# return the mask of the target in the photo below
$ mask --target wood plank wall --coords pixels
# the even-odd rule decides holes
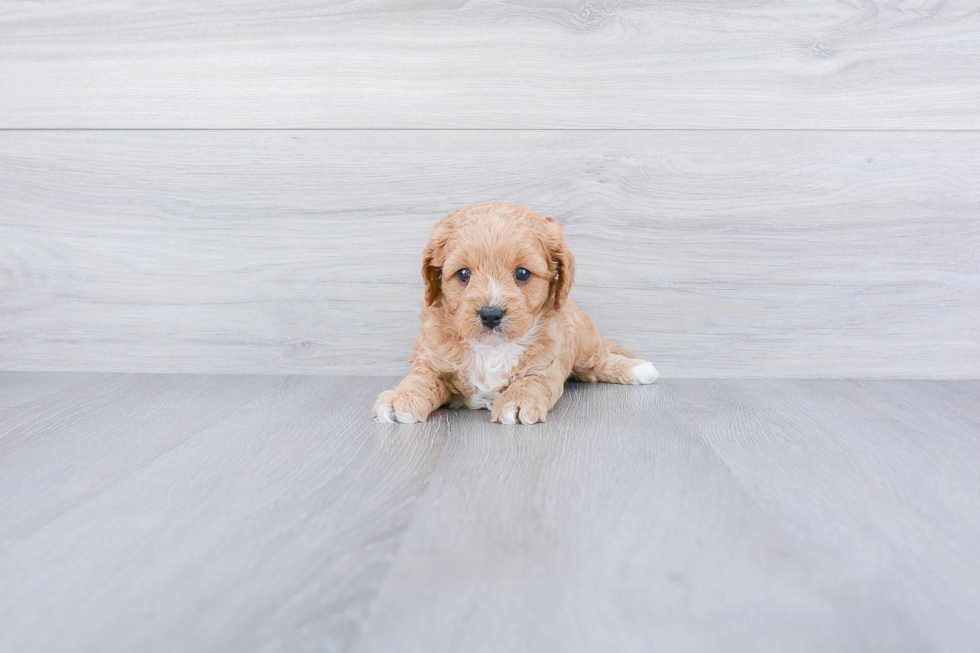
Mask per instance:
[[[980,377],[980,6],[975,2],[847,2],[828,0],[708,2],[218,2],[0,1],[0,370],[35,370],[393,374],[403,372],[417,325],[420,252],[433,223],[453,208],[488,199],[516,200],[563,221],[580,270],[573,294],[607,334],[656,362],[666,376],[885,377]]]

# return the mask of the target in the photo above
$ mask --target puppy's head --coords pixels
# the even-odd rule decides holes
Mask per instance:
[[[567,299],[574,275],[574,260],[563,241],[561,224],[549,217],[542,217],[525,207],[514,203],[488,202],[474,205],[450,214],[437,224],[424,251],[423,273],[426,289],[426,303],[443,311],[446,319],[461,337],[489,342],[516,339],[527,333],[541,316],[551,310],[560,311]]]

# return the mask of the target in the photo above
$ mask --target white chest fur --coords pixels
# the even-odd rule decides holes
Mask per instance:
[[[466,405],[471,408],[490,408],[497,394],[517,364],[526,349],[526,344],[517,340],[492,344],[470,340],[470,356],[469,365],[463,372],[472,389],[472,394]]]

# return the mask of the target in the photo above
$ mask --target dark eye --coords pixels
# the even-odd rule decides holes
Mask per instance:
[[[531,272],[524,268],[517,268],[515,275],[516,280],[522,282],[527,281],[531,276]]]
[[[460,283],[465,284],[469,281],[470,275],[470,270],[466,268],[462,268],[456,273],[456,277]]]

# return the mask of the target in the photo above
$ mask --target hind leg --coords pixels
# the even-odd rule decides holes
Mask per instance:
[[[635,357],[626,349],[619,345],[603,341],[592,356],[576,365],[572,372],[574,377],[582,381],[591,382],[600,382],[622,384],[651,384],[658,378],[659,373],[652,363]]]

